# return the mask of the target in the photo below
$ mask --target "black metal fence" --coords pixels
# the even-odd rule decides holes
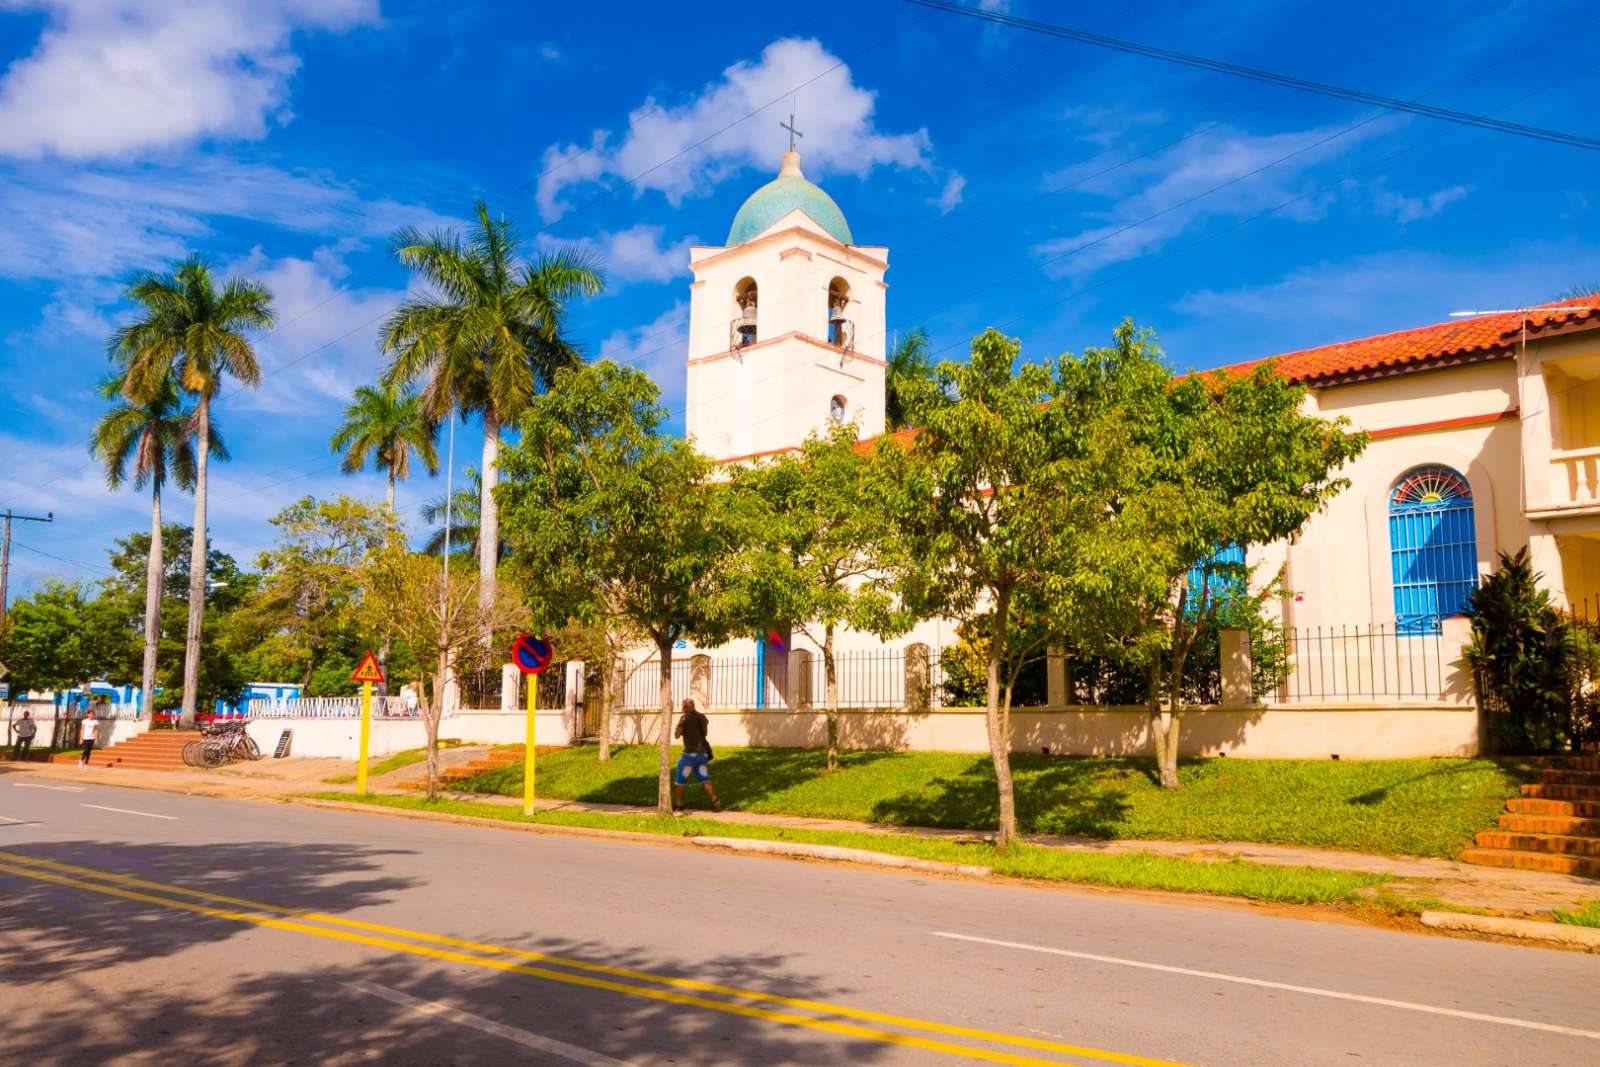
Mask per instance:
[[[490,710],[502,708],[502,690],[506,674],[499,665],[461,672],[458,678],[461,708]],[[564,707],[566,699],[566,662],[553,662],[546,671],[536,676],[522,676],[519,671],[514,678],[515,692],[511,693],[509,703],[514,708],[522,708],[526,699],[526,685],[529,678],[538,678],[537,707],[544,709]]]
[[[1284,629],[1282,640],[1287,676],[1276,693],[1266,694],[1266,700],[1284,703],[1415,701],[1445,700],[1454,688],[1462,697],[1471,695],[1457,680],[1459,651],[1439,633],[1400,633],[1393,623],[1342,625]]]
[[[703,684],[695,686],[693,657],[675,658],[671,665],[672,706],[676,707],[692,696],[710,708],[782,708],[805,705],[824,707],[827,694],[826,666],[819,651],[806,654],[810,664],[794,673],[800,692],[790,692],[790,658],[804,654],[798,650],[760,658],[712,658]],[[928,648],[926,670],[913,663],[912,677],[924,672],[926,691],[919,700],[908,700],[908,650],[901,647],[835,653],[835,669],[841,708],[896,708],[909,704],[937,706],[944,679],[938,648]],[[661,664],[652,661],[630,667],[618,706],[625,710],[643,710],[660,708]]]

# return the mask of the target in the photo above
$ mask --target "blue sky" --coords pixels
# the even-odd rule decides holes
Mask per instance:
[[[608,261],[610,289],[575,310],[575,334],[588,351],[629,361],[654,374],[670,404],[682,402],[688,243],[721,244],[738,203],[773,174],[788,135],[777,125],[796,95],[806,172],[840,203],[859,242],[891,248],[889,328],[926,327],[947,359],[984,325],[1001,325],[1039,358],[1101,342],[1124,315],[1156,328],[1176,365],[1208,366],[1437,320],[1461,306],[1518,306],[1600,278],[1600,196],[1595,153],[1409,117],[1021,33],[894,2],[530,5],[387,0],[0,0],[0,507],[58,515],[51,528],[19,527],[12,589],[24,592],[46,577],[99,578],[111,539],[149,525],[143,493],[107,491],[83,444],[102,407],[92,388],[105,371],[104,336],[127,314],[117,295],[127,271],[164,268],[190,250],[273,288],[282,323],[259,345],[267,376],[258,391],[225,394],[216,411],[235,458],[213,470],[212,527],[217,546],[250,562],[272,535],[266,519],[299,495],[382,494],[378,476],[343,478],[326,446],[349,390],[379,373],[374,324],[408,287],[385,247],[396,227],[454,225],[479,197],[518,220],[530,246],[581,240]],[[987,1],[985,6],[1328,82],[1596,137],[1595,16],[1586,3],[1179,3],[1175,0]],[[400,489],[408,515],[443,485],[422,475]],[[469,425],[457,429],[458,467],[475,460],[479,436]],[[168,516],[185,517],[190,499],[171,495]]]

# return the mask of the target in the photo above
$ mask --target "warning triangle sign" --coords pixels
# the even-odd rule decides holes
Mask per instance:
[[[373,652],[369,651],[351,676],[353,681],[364,683],[382,684],[385,680],[382,668]]]

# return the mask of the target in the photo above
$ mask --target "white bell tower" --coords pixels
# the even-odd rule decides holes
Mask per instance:
[[[792,449],[832,421],[855,422],[863,439],[884,432],[887,248],[856,245],[843,215],[831,197],[803,176],[792,135],[778,178],[752,193],[736,215],[726,245],[691,248],[691,286],[685,432],[698,449],[720,460],[748,458]]]

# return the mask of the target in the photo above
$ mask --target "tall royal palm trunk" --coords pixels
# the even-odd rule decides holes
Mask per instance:
[[[480,569],[478,598],[480,608],[486,616],[490,615],[496,600],[496,578],[499,542],[497,505],[493,492],[498,483],[498,455],[500,439],[500,424],[492,413],[486,412],[483,417],[484,425],[479,512],[480,517],[477,549]],[[484,633],[484,642],[487,646],[492,639],[492,633]]]
[[[141,683],[141,698],[144,711],[152,714],[160,632],[160,618],[164,571],[161,507],[161,485],[159,480],[153,480],[151,515],[151,536],[147,565],[147,586],[144,618],[145,642]]]
[[[392,465],[388,468],[387,477],[387,490],[386,501],[388,508],[391,513],[394,511],[396,480],[395,472]]]
[[[195,509],[190,567],[188,613],[180,727],[193,727],[197,708],[202,632],[207,573],[207,471],[209,432],[209,396],[202,391],[197,406]]]

